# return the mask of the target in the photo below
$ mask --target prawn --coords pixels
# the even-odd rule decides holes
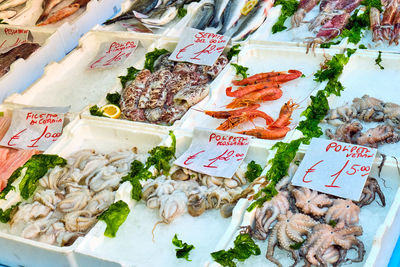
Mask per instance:
[[[289,125],[290,124],[292,119],[291,116],[294,110],[300,106],[296,103],[293,103],[293,100],[290,100],[282,106],[278,119],[273,122],[268,128],[268,129],[279,128],[283,128]]]
[[[232,129],[245,122],[250,121],[258,117],[265,119],[266,123],[266,125],[270,124],[274,121],[273,120],[269,115],[261,111],[257,110],[249,110],[251,111],[244,112],[240,115],[232,116],[228,118],[228,119],[218,126],[217,130],[221,130],[226,131]]]
[[[226,95],[230,97],[237,97],[235,98],[241,97],[247,94],[261,89],[270,88],[280,88],[279,84],[276,82],[272,82],[266,81],[268,82],[263,82],[245,86],[243,87],[239,87],[236,91],[232,92],[232,87],[230,87],[226,88]]]
[[[270,101],[279,99],[282,95],[283,93],[281,89],[277,88],[265,88],[248,94],[234,100],[226,106],[227,108],[232,109],[242,107],[248,107],[255,104],[257,103],[255,102]]]
[[[244,108],[235,110],[227,111],[210,111],[208,110],[204,111],[205,114],[214,118],[221,119],[227,119],[232,116],[236,116],[241,114],[244,112],[257,109],[258,108],[262,105],[259,104],[257,104]]]
[[[288,127],[284,127],[282,128],[276,128],[272,129],[258,128],[239,132],[237,133],[241,134],[254,136],[258,138],[263,139],[274,140],[284,138],[286,135],[291,129]]]
[[[233,82],[232,80],[232,84],[237,86],[242,85],[249,85],[254,84],[258,82],[268,80],[275,81],[279,81],[286,82],[297,78],[301,76],[302,74],[303,73],[297,70],[289,70],[286,72],[274,72],[260,73],[249,77],[239,81],[234,80]],[[274,79],[271,78],[276,78]]]

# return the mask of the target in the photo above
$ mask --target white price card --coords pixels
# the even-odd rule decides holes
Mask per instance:
[[[28,41],[30,31],[25,29],[23,29],[13,26],[8,26],[0,30],[0,53],[5,53],[14,48],[19,46],[24,43],[27,43]]]
[[[173,52],[169,58],[170,60],[177,61],[183,61],[192,63],[200,65],[204,65],[211,66],[214,64],[225,48],[229,40],[227,36],[207,32],[191,28],[186,28],[182,34],[178,44]]]
[[[372,148],[335,141],[316,138],[313,138],[302,162],[292,180],[292,185],[305,187],[325,193],[341,197],[351,199],[355,201],[359,201],[362,191],[371,169],[377,150]]]
[[[112,67],[122,65],[127,59],[135,50],[137,48],[138,42],[137,40],[130,40],[126,41],[116,41],[104,43],[101,44],[97,54],[96,54],[95,58],[89,65],[89,69],[102,68]]]
[[[231,178],[246,156],[248,150],[250,138],[246,136],[215,130],[200,128],[195,128],[193,134],[192,142],[188,150],[175,161],[174,164],[205,174],[218,177]]]
[[[64,122],[64,114],[68,111],[70,107],[28,107],[30,108],[14,109],[12,115],[12,120],[9,128],[7,132],[0,142],[0,145],[14,148],[27,149],[36,149],[42,151],[46,150],[47,148],[61,136]]]

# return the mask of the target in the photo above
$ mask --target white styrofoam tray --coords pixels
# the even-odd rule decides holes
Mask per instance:
[[[64,129],[63,136],[44,153],[51,154],[57,154],[64,157],[83,149],[94,149],[100,153],[107,153],[115,151],[137,147],[139,153],[145,153],[152,148],[157,145],[167,136],[167,132],[146,130],[142,128],[125,126],[123,127],[112,121],[104,122],[99,122],[91,120],[80,119],[76,119]],[[1,224],[0,233],[0,263],[8,265],[41,266],[78,266],[73,254],[73,251],[82,240],[82,237],[78,238],[72,246],[66,247],[59,247],[42,243],[37,241],[27,239],[7,233],[7,225]]]
[[[116,77],[126,74],[126,69],[130,66],[141,67],[138,63],[138,58],[144,58],[147,49],[157,36],[144,36],[140,34],[125,33],[89,32],[82,38],[78,47],[61,61],[49,64],[45,69],[44,75],[21,94],[14,94],[5,100],[6,103],[14,103],[27,105],[46,106],[66,106],[71,105],[70,113],[78,113],[88,105],[94,104],[99,102],[112,87],[121,87],[120,80]],[[119,40],[140,40],[140,44],[132,55],[122,65],[104,69],[89,69],[88,65],[93,62],[102,42],[109,42]]]
[[[169,224],[159,224],[155,231],[155,240],[152,242],[152,227],[160,220],[158,209],[148,209],[144,202],[140,201],[132,209],[127,219],[119,229],[116,238],[108,238],[103,235],[106,226],[104,222],[99,222],[86,236],[76,249],[76,259],[79,265],[83,262],[90,264],[89,258],[106,260],[105,266],[116,264],[123,266],[185,266],[189,265],[196,266],[206,261],[210,253],[214,251],[219,239],[229,227],[233,229],[238,226],[241,220],[241,214],[236,214],[231,219],[222,218],[218,210],[208,210],[198,217],[192,217],[187,213],[175,219]],[[269,151],[259,140],[252,140],[246,157],[244,161],[248,163],[253,159],[264,167]],[[175,257],[175,248],[171,242],[175,233],[185,242],[192,244],[197,248],[190,253],[191,263]],[[189,147],[192,137],[187,133],[179,130],[175,132],[177,140],[177,149],[176,156],[178,157]],[[170,141],[168,137],[162,144],[169,145]]]
[[[360,98],[366,94],[386,102],[390,102],[400,104],[400,96],[398,92],[400,81],[400,66],[398,62],[400,61],[400,55],[383,53],[381,65],[385,68],[382,71],[375,62],[379,52],[362,50],[357,50],[357,52],[351,56],[349,61],[345,67],[342,74],[339,79],[345,88],[340,97],[332,96],[329,99],[330,108],[333,109],[346,104],[351,105],[354,98]],[[398,148],[400,143],[386,144],[379,146],[379,151],[390,156],[400,156],[400,152]],[[362,122],[364,127],[363,132],[370,128],[374,127],[379,123],[368,123]],[[325,124],[320,124],[324,129],[331,128],[335,132],[335,127]]]
[[[138,122],[126,120],[119,119],[120,123],[125,124],[133,124],[142,125],[143,127],[164,128],[176,129],[183,123],[187,121],[192,119],[190,115],[193,109],[202,109],[209,100],[209,95],[201,101],[192,107],[186,112],[182,118],[174,122],[172,126],[167,126],[152,124],[145,122]],[[168,37],[161,37],[150,46],[149,46],[146,52],[152,52],[155,48],[160,49],[165,49],[171,52],[174,50],[179,40],[180,39]],[[143,53],[143,55],[137,57],[135,63],[135,67],[140,69],[143,67],[145,58]],[[117,92],[121,92],[122,87],[119,81],[113,85],[115,87],[109,87],[108,93]],[[218,84],[221,79],[221,73],[209,84],[211,93],[216,84]],[[103,96],[97,103],[93,102],[92,104],[97,104],[100,106],[106,105],[106,92]],[[82,117],[91,117],[88,106],[81,114]],[[95,119],[100,120],[110,120],[109,118],[103,117],[95,117]],[[231,47],[229,46],[225,48],[225,52]]]
[[[249,68],[248,73],[252,75],[263,72],[278,71],[286,71],[293,69],[301,71],[305,76],[282,84],[283,95],[280,99],[273,101],[267,101],[262,103],[259,109],[265,112],[274,119],[277,119],[282,105],[291,99],[301,106],[294,111],[292,116],[293,120],[289,127],[294,130],[300,119],[300,114],[304,111],[308,104],[309,96],[316,93],[321,85],[313,80],[315,72],[319,70],[321,65],[324,61],[326,56],[332,56],[339,51],[332,49],[328,50],[316,49],[314,55],[306,55],[304,47],[278,47],[263,45],[254,45],[243,43],[238,59],[238,64],[242,65]],[[235,69],[231,66],[227,66],[212,86],[210,101],[202,108],[205,110],[228,110],[224,107],[235,98],[226,96],[225,89],[233,84],[230,82],[235,79]],[[215,119],[200,112],[192,109],[188,112],[186,120],[182,124],[182,128],[190,130],[197,126],[212,128],[216,128],[225,120]],[[265,127],[265,120],[258,118],[251,122],[245,123],[233,130],[235,132],[252,129],[256,126]],[[299,131],[291,130],[282,141],[286,142],[294,138],[299,137]],[[265,140],[270,146],[277,141],[269,140]]]
[[[362,263],[351,263],[351,266],[366,266],[371,267],[386,266],[389,261],[396,243],[397,238],[400,233],[400,229],[399,225],[400,221],[400,192],[399,188],[400,182],[398,178],[399,173],[397,163],[392,159],[388,159],[382,169],[381,176],[378,177],[378,167],[381,162],[380,156],[375,159],[371,173],[371,176],[377,178],[379,184],[386,198],[386,206],[382,207],[378,204],[379,198],[377,197],[373,203],[367,206],[361,208],[359,225],[363,227],[363,235],[358,238],[364,243],[366,252]],[[264,241],[256,240],[256,244],[260,247],[262,253],[258,256],[252,256],[243,263],[239,262],[237,266],[276,266],[265,258],[268,245],[268,238]],[[243,199],[239,206],[243,213],[243,219],[240,226],[255,225],[255,209],[249,213],[246,209],[251,202]],[[240,230],[237,226],[235,229],[229,228],[221,240],[224,240],[224,247],[218,247],[215,251],[218,249],[223,249],[227,250],[233,246],[233,242]],[[283,266],[290,266],[293,262],[289,252],[282,250],[277,247],[273,256],[280,261]],[[308,146],[302,145],[298,153],[301,158],[306,152]],[[356,253],[350,249],[347,256],[349,258],[356,258]],[[210,266],[220,266],[210,258],[208,262]],[[269,160],[273,157],[275,153],[270,153]],[[264,173],[268,170],[268,166],[264,171]],[[232,230],[235,232],[232,236]]]

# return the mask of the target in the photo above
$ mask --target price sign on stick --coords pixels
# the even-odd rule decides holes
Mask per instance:
[[[123,64],[130,55],[134,52],[137,47],[138,41],[134,40],[130,40],[128,41],[115,41],[106,43],[102,43],[94,60],[94,61],[89,64],[90,69],[100,68],[104,68],[116,66]]]
[[[0,53],[5,53],[14,48],[19,46],[24,43],[28,42],[29,35],[30,31],[29,30],[21,29],[16,27],[10,26],[11,27],[7,27],[0,30]]]
[[[250,137],[215,130],[199,128],[195,128],[193,134],[192,142],[188,150],[175,161],[174,164],[202,173],[218,177],[232,178],[237,169],[242,162],[246,155],[248,150]]]
[[[329,194],[358,201],[359,201],[362,191],[371,169],[377,150],[367,147],[340,142],[329,140],[314,138],[311,142],[306,154],[292,180],[293,185],[305,187]]]
[[[13,110],[11,123],[7,132],[0,142],[0,145],[14,148],[29,149],[35,149],[43,151],[45,150],[55,141],[61,136],[64,122],[64,115],[69,109],[69,107],[51,107],[53,108],[45,107],[33,107],[31,108],[26,108]]]
[[[183,61],[192,63],[202,65],[212,66],[216,61],[223,51],[226,46],[228,42],[229,38],[225,36],[213,33],[210,33],[191,28],[185,28],[185,29],[179,42],[174,51],[169,58],[170,60],[177,61]]]

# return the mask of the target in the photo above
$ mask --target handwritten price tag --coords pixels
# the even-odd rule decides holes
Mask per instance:
[[[174,162],[174,164],[205,174],[218,177],[232,178],[237,169],[242,162],[246,155],[248,150],[250,137],[244,137],[240,135],[213,130],[200,128],[194,128],[193,137],[191,145],[187,151]]]
[[[128,41],[116,41],[109,43],[103,43],[100,47],[95,59],[89,66],[90,69],[100,68],[104,68],[116,66],[123,64],[130,55],[134,52],[137,47],[137,40],[130,40]]]
[[[30,31],[29,30],[21,29],[14,27],[10,26],[0,30],[0,53],[5,53],[14,48],[17,47],[22,44],[28,42],[29,35]]]
[[[177,61],[181,61],[190,62],[195,64],[202,65],[212,66],[216,61],[223,51],[228,42],[229,38],[225,36],[217,34],[204,32],[196,29],[186,27],[179,42],[174,51],[169,58],[170,60]]]
[[[29,149],[35,149],[43,151],[45,150],[55,141],[61,136],[64,122],[64,115],[69,109],[69,107],[64,107],[60,108],[56,107],[51,108],[47,107],[41,107],[39,108],[26,108],[13,110],[12,119],[10,127],[0,143],[0,145],[14,148]]]
[[[305,187],[344,198],[348,198],[357,201],[359,200],[364,186],[370,172],[377,150],[362,146],[329,140],[313,138],[311,142],[306,154],[292,180],[293,185]]]

